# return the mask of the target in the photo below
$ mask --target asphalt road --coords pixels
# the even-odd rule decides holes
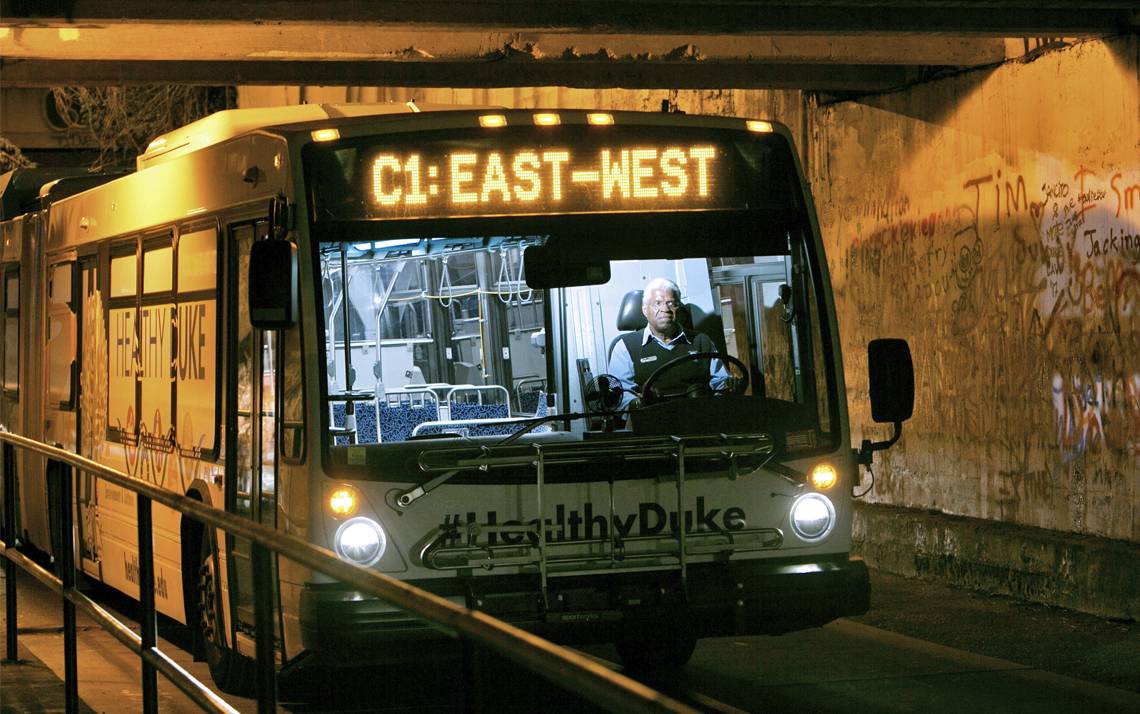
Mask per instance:
[[[837,621],[823,628],[775,637],[716,638],[700,642],[691,662],[682,671],[647,682],[708,712],[853,712],[970,711],[1035,712],[1140,711],[1140,624],[1117,622],[872,572],[873,608],[865,617]],[[365,711],[461,711],[463,698],[456,661],[432,666],[417,663],[395,671],[358,671],[318,680],[309,702],[284,704],[281,709],[296,712]],[[0,710],[6,713],[62,711],[62,639],[59,600],[28,577],[19,579],[21,663],[0,665]],[[97,712],[141,711],[137,659],[101,630],[80,617],[80,695],[86,707]],[[592,712],[594,707],[503,662],[486,663],[485,706],[487,711]],[[194,675],[208,679],[205,668],[178,647],[186,642],[184,629],[164,622],[159,632],[170,637],[162,647]],[[186,698],[160,678],[160,712],[198,711]],[[130,603],[109,593],[100,593],[107,607],[130,612]],[[610,647],[586,649],[586,653],[606,661],[617,658]],[[226,697],[242,712],[257,711],[254,700]]]

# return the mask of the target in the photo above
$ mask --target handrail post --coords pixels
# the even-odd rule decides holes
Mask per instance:
[[[138,577],[141,625],[140,630],[140,656],[143,702],[143,709],[146,714],[158,714],[158,693],[157,672],[154,666],[147,659],[146,655],[157,646],[157,621],[155,609],[154,576],[154,564],[152,504],[151,499],[141,494],[136,494],[138,530]]]
[[[276,676],[274,655],[273,600],[273,582],[269,551],[261,544],[252,541],[251,555],[252,559],[255,617],[256,655],[257,672],[256,687],[259,714],[271,714],[276,711]]]
[[[3,516],[3,539],[7,548],[14,548],[16,528],[15,515],[15,447],[8,443],[3,443],[3,493],[4,497]],[[6,637],[6,647],[7,661],[14,662],[18,660],[17,633],[17,597],[16,566],[15,561],[5,557]]]
[[[60,554],[57,553],[63,590],[64,663],[65,667],[65,710],[70,713],[79,711],[77,660],[76,604],[67,596],[75,589],[76,578],[75,573],[72,501],[73,482],[71,465],[56,461],[57,467],[51,470],[56,476],[59,482],[56,490],[58,497]]]

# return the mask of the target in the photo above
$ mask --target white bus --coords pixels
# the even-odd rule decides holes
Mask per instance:
[[[851,552],[852,501],[860,462],[891,441],[851,448],[835,310],[814,208],[787,129],[774,122],[665,114],[430,107],[409,105],[312,105],[222,112],[155,139],[130,174],[100,177],[23,170],[3,177],[3,426],[67,448],[148,481],[307,539],[336,554],[563,643],[612,642],[631,667],[682,666],[700,637],[788,631],[867,610],[868,571]],[[161,612],[194,628],[213,675],[223,689],[242,689],[254,646],[249,545],[155,507],[156,601]],[[280,558],[274,570],[276,648],[284,677],[304,662],[356,663],[449,645],[436,629]],[[80,473],[75,488],[77,562],[85,575],[137,596],[136,512],[133,494]],[[905,342],[872,343],[873,418],[899,426],[910,414],[914,388]],[[52,554],[48,463],[24,453],[18,460],[19,520],[24,541]]]

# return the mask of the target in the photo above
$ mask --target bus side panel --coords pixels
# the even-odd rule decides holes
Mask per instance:
[[[95,539],[99,550],[99,575],[104,583],[137,599],[139,580],[137,500],[133,492],[102,480],[97,480],[95,494],[98,505]],[[185,622],[179,525],[181,517],[179,513],[159,504],[152,504],[152,520],[154,528],[154,554],[155,602],[159,611],[181,622]],[[123,445],[107,443],[101,463],[124,471],[124,454],[126,450]]]

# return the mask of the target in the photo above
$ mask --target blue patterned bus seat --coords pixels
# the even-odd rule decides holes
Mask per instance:
[[[379,441],[377,431],[376,416],[371,404],[366,402],[361,403],[357,402],[355,410],[357,434],[356,443],[361,444],[377,443]],[[343,428],[345,424],[346,406],[345,402],[332,402],[331,407],[331,425],[335,428]],[[351,443],[349,436],[337,436],[333,442],[337,445],[347,445]]]
[[[484,404],[457,402],[452,402],[450,408],[451,419],[457,421],[478,419],[503,418],[510,416],[508,404]]]
[[[379,405],[381,435],[385,443],[407,440],[411,435],[414,428],[422,423],[438,421],[439,416],[437,403],[430,401],[426,401],[421,404],[404,404],[391,406],[384,404]]]

